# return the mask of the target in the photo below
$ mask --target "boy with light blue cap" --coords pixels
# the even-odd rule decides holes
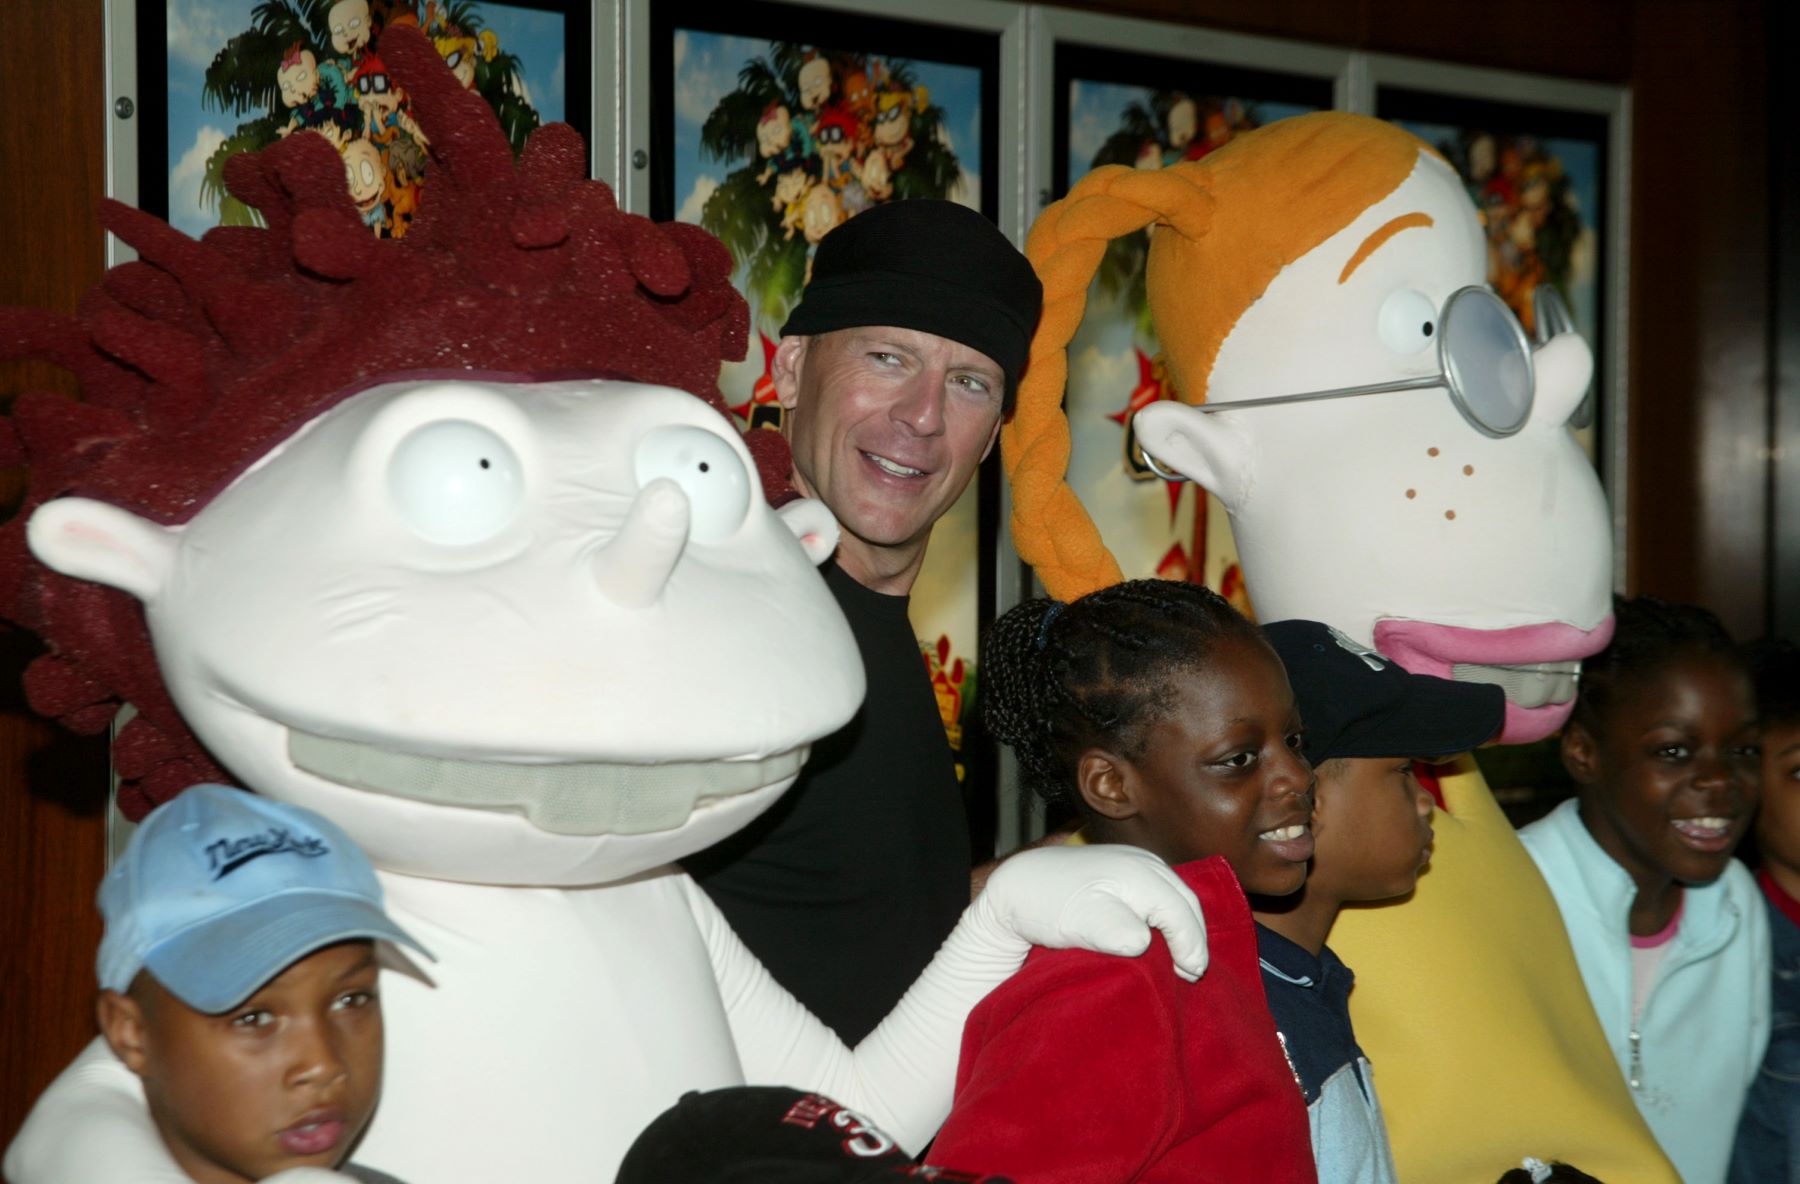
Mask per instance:
[[[366,857],[339,827],[310,811],[216,784],[193,787],[149,815],[102,883],[98,901],[107,926],[98,957],[100,1029],[116,1055],[142,1080],[151,1115],[176,1161],[198,1184],[232,1184],[263,1179],[294,1167],[338,1168],[366,1126],[380,1094],[383,1041],[374,941],[393,941],[430,955],[383,912],[381,888]],[[339,1169],[369,1182],[392,1178],[350,1165]]]

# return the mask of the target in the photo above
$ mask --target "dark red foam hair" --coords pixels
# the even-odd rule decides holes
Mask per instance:
[[[31,466],[24,510],[0,531],[0,614],[45,639],[50,651],[26,669],[25,684],[31,706],[84,734],[104,730],[123,701],[139,709],[113,749],[126,812],[135,818],[192,783],[226,778],[180,719],[159,674],[140,606],[126,593],[57,575],[36,562],[25,547],[25,522],[34,508],[61,495],[94,497],[164,524],[184,523],[258,458],[337,401],[388,376],[470,371],[538,378],[616,377],[686,389],[727,414],[716,384],[720,360],[742,358],[747,345],[748,307],[731,285],[729,252],[697,226],[655,223],[620,211],[607,185],[586,179],[581,137],[563,123],[540,127],[515,163],[496,117],[476,93],[464,90],[423,34],[402,24],[383,35],[380,51],[430,141],[431,166],[417,219],[403,240],[378,240],[363,226],[346,191],[342,161],[324,137],[301,133],[226,165],[226,187],[262,214],[267,227],[217,227],[197,242],[150,215],[110,201],[101,209],[102,224],[138,251],[141,260],[112,268],[72,318],[27,310],[0,310],[0,358],[47,359],[77,374],[84,398],[77,403],[43,392],[21,394],[0,437],[0,462]],[[789,456],[778,434],[759,430],[748,441],[769,495],[785,489]]]

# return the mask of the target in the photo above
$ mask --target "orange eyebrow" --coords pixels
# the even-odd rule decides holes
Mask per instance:
[[[1403,230],[1414,227],[1432,227],[1435,221],[1428,215],[1421,212],[1414,212],[1396,217],[1373,231],[1356,250],[1344,268],[1338,281],[1340,285],[1347,281],[1354,272],[1369,256],[1389,239]]]

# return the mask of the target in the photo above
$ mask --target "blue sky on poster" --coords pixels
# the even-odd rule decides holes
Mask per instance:
[[[736,88],[738,69],[750,59],[768,52],[768,40],[679,29],[673,39],[675,94],[675,189],[678,220],[698,223],[703,203],[727,173],[745,162],[726,164],[708,159],[699,149],[700,128],[720,97]],[[961,187],[950,196],[972,207],[980,204],[980,72],[975,68],[908,58],[918,83],[928,88],[930,103],[945,108],[945,136],[964,171]],[[879,46],[865,47],[879,56]]]
[[[257,117],[260,112],[230,113],[202,103],[204,72],[215,56],[232,37],[250,28],[255,0],[167,0],[167,30],[169,202],[171,224],[195,237],[217,223],[216,212],[201,205],[200,186],[207,158],[240,123]],[[522,61],[525,93],[546,123],[565,118],[565,82],[564,19],[560,14],[495,3],[478,3],[473,6],[499,40],[502,50],[517,54]]]

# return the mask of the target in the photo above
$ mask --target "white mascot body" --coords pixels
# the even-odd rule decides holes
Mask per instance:
[[[707,382],[706,336],[742,312],[717,243],[618,214],[603,186],[581,180],[581,145],[565,128],[540,131],[518,164],[518,198],[504,139],[417,33],[395,28],[382,42],[434,142],[432,194],[406,242],[375,244],[354,220],[333,154],[297,135],[233,175],[260,198],[270,229],[214,232],[201,245],[117,206],[107,216],[158,262],[122,267],[90,308],[135,369],[107,372],[130,393],[154,376],[146,415],[31,395],[18,409],[20,437],[76,464],[107,455],[202,460],[155,434],[212,430],[176,380],[243,397],[249,418],[281,392],[282,377],[239,362],[285,341],[257,326],[233,338],[238,300],[216,298],[215,274],[320,320],[287,345],[317,359],[318,413],[268,412],[276,425],[215,490],[200,479],[160,521],[105,498],[57,495],[107,487],[105,477],[43,476],[27,539],[76,606],[66,625],[121,611],[122,631],[147,625],[162,688],[214,759],[249,789],[324,813],[367,849],[394,917],[435,955],[429,964],[391,958],[382,980],[388,1031],[386,1089],[355,1161],[415,1184],[609,1181],[637,1133],[684,1092],[750,1082],[816,1089],[867,1112],[911,1150],[924,1146],[948,1111],[964,1017],[1038,943],[1141,953],[1157,924],[1187,975],[1204,969],[1204,937],[1191,893],[1155,858],[1133,851],[1028,853],[1002,867],[889,1018],[853,1051],[774,982],[676,862],[746,825],[791,783],[812,744],[850,719],[864,690],[856,643],[814,566],[834,550],[838,530],[819,502],[768,505],[747,443],[713,404],[667,386],[592,379],[539,381],[475,372],[523,341],[545,369],[571,369],[584,336],[611,354],[582,368],[656,370],[655,340],[698,342],[691,382]],[[138,1080],[97,1040],[42,1097],[4,1163],[13,1184],[87,1184],[185,1180],[151,1125]],[[402,359],[357,380],[341,353],[323,349],[379,318]],[[690,313],[672,300],[692,288],[728,293]],[[93,354],[73,345],[48,352],[91,376]],[[483,270],[456,261],[469,242],[489,253]],[[36,314],[7,322],[59,342]],[[206,309],[198,321],[171,276]]]
[[[1501,684],[1508,698],[1502,743],[1549,736],[1572,711],[1579,663],[1612,636],[1609,519],[1596,473],[1565,426],[1592,377],[1591,351],[1577,334],[1561,334],[1534,351],[1487,287],[1482,227],[1457,175],[1431,148],[1395,127],[1361,116],[1327,112],[1287,119],[1239,137],[1202,161],[1158,170],[1096,169],[1034,225],[1027,250],[1045,283],[1045,309],[1016,416],[1001,437],[1014,492],[1014,539],[1055,596],[1070,598],[1119,579],[1119,570],[1063,478],[1070,442],[1060,406],[1066,347],[1083,315],[1087,285],[1107,240],[1154,223],[1146,278],[1151,310],[1182,400],[1148,404],[1133,419],[1137,441],[1162,468],[1202,483],[1226,507],[1258,618],[1322,620],[1418,673]],[[1434,861],[1406,900],[1345,911],[1328,940],[1358,977],[1349,1003],[1359,1039],[1374,1066],[1400,1178],[1411,1184],[1487,1184],[1528,1156],[1564,1160],[1601,1179],[1647,1184],[1676,1178],[1636,1109],[1589,1003],[1556,904],[1468,756],[1442,776]],[[1458,389],[1507,392],[1460,411],[1447,371]],[[1369,387],[1387,388],[1325,398],[1284,398]]]
[[[1122,895],[1173,928],[1191,967],[1199,957],[1181,896],[1155,861],[1118,848],[1072,865],[1061,852],[1038,852],[1004,866],[894,1014],[853,1053],[772,979],[675,861],[744,826],[791,784],[812,741],[842,725],[862,696],[855,640],[812,566],[835,547],[836,524],[814,500],[768,508],[742,441],[716,411],[684,391],[592,381],[530,386],[447,381],[379,385],[340,404],[259,463],[184,527],[162,527],[104,503],[73,497],[46,503],[31,521],[33,549],[53,567],[142,597],[165,677],[185,717],[219,758],[259,792],[327,814],[376,862],[392,916],[435,954],[434,964],[396,963],[383,978],[390,1068],[384,1098],[356,1159],[408,1181],[608,1180],[635,1134],[686,1090],[750,1083],[805,1085],[864,1109],[911,1148],[923,1147],[947,1112],[964,1016],[1020,964],[1031,940],[1141,949],[1148,930],[1113,907]],[[142,1108],[138,1083],[98,1040],[41,1102],[6,1162],[13,1181],[179,1179],[151,1126],[95,1122],[112,1105]],[[758,604],[763,628],[742,629],[737,607]]]

